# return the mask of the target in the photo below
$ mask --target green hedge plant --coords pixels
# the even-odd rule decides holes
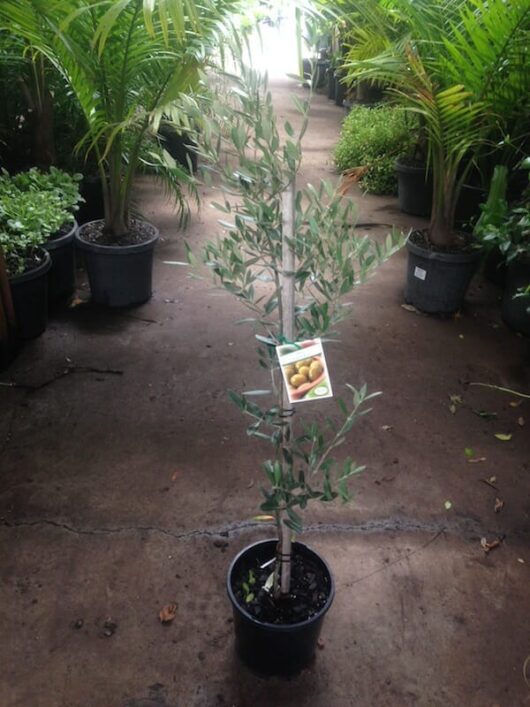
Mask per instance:
[[[389,105],[381,105],[376,107],[354,106],[343,122],[340,138],[335,150],[334,157],[338,169],[342,172],[359,168],[363,171],[359,181],[361,187],[369,193],[378,194],[397,194],[397,181],[395,173],[395,163],[397,158],[413,149],[416,131],[410,128],[415,127],[415,121],[406,115],[403,109]]]

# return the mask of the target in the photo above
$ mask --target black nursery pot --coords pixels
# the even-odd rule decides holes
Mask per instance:
[[[346,97],[346,86],[342,83],[341,78],[342,80],[342,74],[338,72],[335,72],[335,104],[342,107],[344,105],[344,101]]]
[[[147,240],[133,245],[104,245],[84,240],[83,235],[93,222],[81,225],[75,236],[77,247],[83,252],[90,285],[92,301],[98,304],[120,308],[138,305],[147,301],[152,295],[152,279],[153,251],[159,236],[158,230],[151,224],[147,224],[153,235]]]
[[[266,562],[276,554],[277,540],[265,540],[252,544],[240,552],[231,563],[227,577],[227,592],[233,608],[236,651],[243,662],[253,671],[262,675],[292,676],[296,674],[309,665],[314,655],[324,618],[333,601],[335,590],[333,577],[327,563],[315,552],[300,542],[293,543],[293,552],[309,558],[320,565],[323,571],[329,579],[329,594],[325,605],[312,617],[299,623],[278,625],[270,623],[261,622],[251,615],[238,602],[233,591],[233,579],[238,573],[239,568],[258,557],[260,562]]]
[[[328,99],[334,101],[336,93],[336,83],[335,74],[334,70],[330,67],[327,72],[328,86]]]
[[[452,313],[460,309],[463,303],[466,292],[478,265],[481,255],[479,250],[470,252],[454,253],[441,253],[423,248],[413,243],[409,238],[407,242],[408,258],[405,301],[420,310],[427,313],[446,314]]]
[[[50,253],[52,264],[49,276],[49,297],[50,305],[67,297],[72,294],[75,288],[75,250],[74,239],[78,224],[74,221],[69,231],[57,238],[52,238],[43,245],[44,249]]]
[[[21,339],[32,339],[41,335],[46,329],[48,318],[48,273],[52,265],[50,254],[43,250],[42,262],[33,269],[9,279],[17,326],[18,334]]]
[[[509,327],[526,336],[530,337],[530,313],[528,310],[530,307],[530,297],[514,297],[519,289],[530,285],[530,257],[515,260],[508,266],[506,278],[506,284],[502,302],[501,315],[503,320]]]
[[[398,181],[398,199],[400,210],[405,213],[423,217],[429,217],[431,213],[433,185],[431,176],[427,177],[426,166],[421,164],[410,164],[404,161],[398,159],[396,163],[395,169]]]

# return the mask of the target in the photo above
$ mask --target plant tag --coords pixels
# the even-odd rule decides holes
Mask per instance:
[[[321,338],[288,344],[276,347],[277,354],[288,394],[289,402],[294,403],[331,397],[333,396]]]
[[[414,277],[415,277],[423,281],[426,279],[427,271],[417,266],[416,265],[414,272]]]

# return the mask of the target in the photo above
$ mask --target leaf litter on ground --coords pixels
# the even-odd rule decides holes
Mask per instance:
[[[175,619],[177,610],[177,604],[173,602],[166,605],[160,610],[159,615],[159,619],[162,624],[167,624],[171,622]]]
[[[494,509],[494,513],[499,513],[505,505],[505,502],[497,497],[495,500]]]

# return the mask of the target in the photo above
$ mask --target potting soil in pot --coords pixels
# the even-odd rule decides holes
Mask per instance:
[[[272,596],[264,587],[273,569],[273,563],[262,569],[262,565],[272,558],[266,557],[255,558],[241,565],[237,574],[233,579],[233,592],[239,604],[252,616],[262,622],[274,624],[294,624],[307,620],[317,613],[325,605],[330,593],[330,582],[322,567],[310,558],[294,552],[291,570],[291,592],[288,597],[275,601]],[[249,602],[245,600],[253,596]]]
[[[103,221],[97,221],[84,225],[83,232],[83,240],[100,245],[117,246],[124,246],[140,244],[149,240],[153,237],[153,229],[149,224],[141,220],[135,219],[131,219],[128,232],[118,239],[103,230]]]

